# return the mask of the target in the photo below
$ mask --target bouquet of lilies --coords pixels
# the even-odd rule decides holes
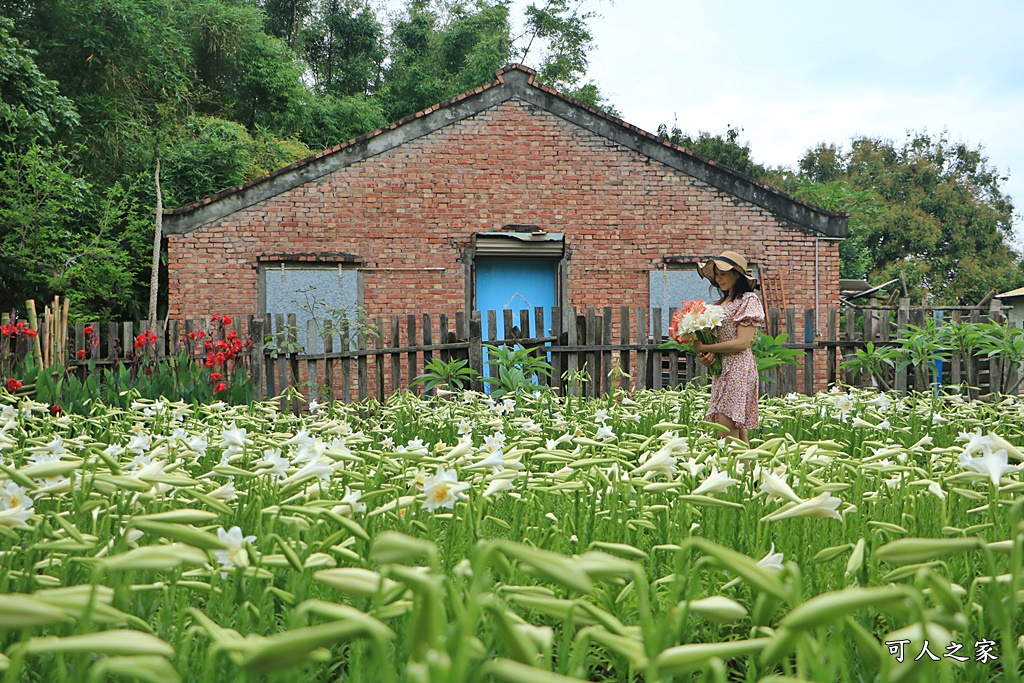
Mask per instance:
[[[683,301],[680,309],[674,313],[668,330],[671,341],[664,343],[660,348],[672,348],[694,353],[693,342],[698,339],[703,343],[709,344],[714,343],[712,331],[721,325],[725,317],[724,308],[715,304],[706,305],[701,298],[694,301]],[[722,371],[722,363],[720,354],[716,354],[714,362],[708,369],[710,375],[715,376],[720,375]]]

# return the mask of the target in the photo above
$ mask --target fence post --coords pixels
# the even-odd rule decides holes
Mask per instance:
[[[557,348],[562,345],[562,336],[563,332],[562,319],[562,311],[561,307],[556,306],[551,308],[551,329],[554,339],[551,343],[551,363],[553,367],[552,385],[559,394],[565,396],[565,384],[562,376],[565,371],[565,355],[559,352]]]
[[[649,388],[648,358],[648,352],[646,348],[641,348],[637,350],[636,359],[636,385],[637,389],[645,389]],[[641,346],[646,346],[649,342],[649,330],[647,324],[647,309],[643,307],[638,307],[636,312],[637,343]]]
[[[796,391],[796,366],[790,365],[783,366],[783,376],[784,380],[783,393],[792,393]],[[796,313],[792,307],[788,307],[785,313],[785,327],[789,340],[793,341],[797,340]]]
[[[655,348],[650,351],[648,357],[648,362],[651,372],[651,388],[655,390],[662,390],[662,375],[663,355],[662,350]],[[662,334],[663,324],[662,320],[663,312],[663,308],[655,308],[651,310],[653,331],[652,332],[653,343],[657,348],[662,342]]]
[[[897,314],[897,338],[904,338],[909,321],[910,309],[910,299],[902,296],[899,300],[899,308]],[[895,371],[895,389],[901,393],[906,393],[907,389],[907,372],[906,367],[904,367]]]
[[[469,367],[477,371],[480,374],[471,380],[471,386],[474,391],[483,391],[483,371],[482,324],[481,316],[479,311],[472,311],[469,321],[469,333],[468,337],[469,343]]]
[[[602,393],[606,395],[611,392],[611,384],[612,380],[610,376],[612,368],[612,350],[603,351],[602,374]],[[608,306],[604,308],[602,319],[603,324],[602,345],[606,345],[610,346],[613,342],[613,330],[612,307]]]
[[[804,393],[809,396],[814,394],[815,375],[814,348],[806,348],[804,358]],[[814,309],[805,309],[804,340],[805,344],[814,344],[814,323],[815,313]]]
[[[401,381],[400,377],[401,353],[393,352],[390,356],[391,371],[392,377],[392,390],[397,391],[400,387]],[[391,316],[390,339],[390,345],[392,349],[396,349],[400,348],[400,316]],[[381,370],[383,373],[383,366]]]
[[[264,318],[253,318],[250,322],[250,338],[253,342],[249,349],[249,367],[251,380],[254,388],[254,400],[260,401],[265,398],[264,375],[263,376],[264,357],[263,332]]]
[[[563,312],[563,333],[567,335],[567,344],[570,348],[576,346],[578,339],[577,317],[574,306],[566,306]],[[579,369],[577,352],[573,351],[565,354],[565,371],[570,374],[575,374]],[[565,382],[565,396],[571,395],[575,396],[579,395],[579,381]]]
[[[622,346],[627,346],[631,343],[629,306],[620,306],[620,337]],[[630,352],[628,348],[625,348],[620,351],[620,367],[624,374],[621,380],[620,386],[624,390],[629,390],[631,377],[630,376],[631,365],[630,364]]]
[[[333,322],[330,320],[324,320],[323,343],[325,356],[324,369],[324,383],[327,388],[327,396],[333,401],[336,397],[334,390],[335,383],[334,378],[334,370],[335,360],[328,356],[334,353],[333,338]]]
[[[838,347],[832,346],[827,346],[826,367],[827,384],[830,386],[835,385],[837,377],[837,367],[836,358]],[[833,308],[829,308],[827,314],[827,342],[837,342],[837,331],[838,319],[837,310]]]

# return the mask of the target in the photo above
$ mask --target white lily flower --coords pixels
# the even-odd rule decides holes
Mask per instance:
[[[783,499],[798,503],[803,502],[803,499],[799,497],[787,483],[788,474],[781,476],[765,469],[761,471],[762,484],[760,488],[768,494],[768,502],[777,499]]]
[[[718,470],[717,467],[713,467],[711,472],[701,485],[697,489],[693,491],[693,495],[711,494],[723,492],[739,481],[730,477],[727,472]]]
[[[487,488],[482,495],[485,497],[490,497],[513,489],[514,485],[514,479],[502,477],[503,478],[492,478]]]
[[[796,517],[807,517],[814,518],[827,517],[841,520],[843,516],[836,510],[842,501],[826,492],[813,498],[763,517],[761,521],[774,521]]]
[[[669,479],[674,478],[677,458],[673,456],[671,451],[666,448],[662,448],[653,455],[648,458],[643,464],[636,468],[630,473],[633,475],[644,475],[645,479],[660,474]]]
[[[433,511],[440,507],[452,509],[457,501],[465,498],[464,491],[470,484],[459,482],[457,471],[447,469],[439,465],[435,474],[424,480],[423,491],[426,497],[423,507],[428,511]]]
[[[602,425],[597,431],[595,438],[597,440],[602,440],[612,439],[616,438],[614,431],[609,427]]]
[[[1008,452],[1004,449],[994,451],[987,444],[982,447],[982,456],[973,458],[968,455],[966,450],[960,455],[959,466],[970,469],[982,474],[988,475],[993,485],[998,487],[1001,476],[1008,472],[1015,471],[1017,468],[1008,464]]]
[[[783,563],[784,554],[780,552],[775,552],[775,546],[772,542],[770,551],[760,560],[756,563],[760,567],[774,571],[781,571],[783,568],[782,561]]]
[[[251,535],[243,537],[241,530],[238,526],[234,526],[226,532],[222,527],[217,530],[218,537],[227,547],[226,549],[213,551],[219,563],[225,568],[246,567],[249,563],[249,558],[244,545],[256,542],[256,537]]]

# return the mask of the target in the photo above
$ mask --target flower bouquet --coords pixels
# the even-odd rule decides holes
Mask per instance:
[[[694,301],[682,302],[682,307],[674,313],[668,330],[671,340],[662,344],[660,348],[676,349],[694,353],[693,343],[696,339],[706,344],[714,343],[712,331],[721,325],[725,317],[724,308],[714,304],[706,305],[701,298]],[[715,376],[720,375],[722,371],[721,355],[716,353],[714,362],[708,369],[710,375]]]

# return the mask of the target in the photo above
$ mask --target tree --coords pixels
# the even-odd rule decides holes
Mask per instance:
[[[35,63],[36,51],[23,48],[12,34],[14,22],[0,15],[0,149],[24,149],[38,142],[45,142],[62,131],[71,130],[78,122],[78,114],[71,100],[59,94],[59,84],[46,78]]]
[[[749,146],[738,142],[739,136],[743,129],[729,125],[724,136],[704,131],[700,131],[696,138],[686,134],[674,124],[670,132],[665,124],[660,124],[657,130],[658,137],[667,140],[701,156],[757,179],[764,179],[768,174],[767,169],[753,160]]]
[[[911,288],[928,288],[934,300],[946,304],[974,304],[992,289],[1003,291],[1024,285],[1020,257],[1006,244],[1012,233],[1013,203],[1001,188],[1006,179],[990,166],[982,148],[969,148],[965,143],[949,141],[947,134],[935,135],[910,132],[901,145],[889,140],[868,137],[854,138],[847,152],[825,144],[809,151],[801,161],[797,172],[778,176],[778,184],[797,196],[829,209],[850,211],[850,238],[842,253],[841,273],[848,276],[863,270],[873,281],[883,281],[903,274]]]

